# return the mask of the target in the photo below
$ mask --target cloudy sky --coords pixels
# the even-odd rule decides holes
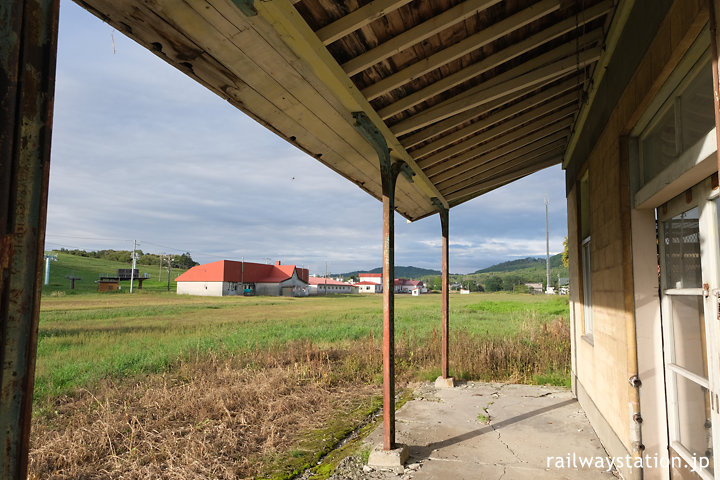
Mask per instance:
[[[327,261],[329,271],[336,273],[381,266],[381,203],[312,158],[288,144],[203,87],[68,0],[61,0],[58,60],[46,249],[71,248],[94,249],[131,249],[135,239],[145,253],[191,253],[194,259],[203,263],[221,259],[270,260],[309,266],[313,273],[323,273]],[[454,273],[468,273],[504,260],[545,255],[544,196],[550,198],[550,253],[560,252],[567,231],[563,172],[557,165],[450,210],[450,270]],[[396,218],[396,264],[440,269],[440,221],[437,215],[409,224],[399,214]]]

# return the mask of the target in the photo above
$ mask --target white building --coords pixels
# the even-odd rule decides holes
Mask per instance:
[[[358,293],[358,288],[352,284],[336,280],[331,278],[317,277],[309,277],[309,295],[343,294],[347,294]]]

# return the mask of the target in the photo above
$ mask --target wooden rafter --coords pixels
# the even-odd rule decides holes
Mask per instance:
[[[459,58],[468,53],[479,49],[512,31],[516,30],[554,11],[559,8],[559,0],[544,0],[529,7],[517,13],[470,36],[465,39],[413,64],[406,68],[397,72],[362,90],[363,93],[370,101],[404,84],[412,81],[424,74],[438,68]]]
[[[514,101],[530,92],[530,88],[521,90],[502,97],[496,100],[459,114],[437,123],[411,135],[402,138],[401,142],[407,149],[429,139],[436,137],[446,131],[456,127],[496,109],[497,121],[501,121],[507,118],[550,99],[569,90],[577,90],[582,83],[574,76],[559,83],[508,107],[500,109],[498,108],[506,104]]]
[[[601,49],[596,47],[531,70],[517,76],[519,70],[524,71],[529,63],[536,63],[531,61],[497,76],[485,83],[469,89],[458,95],[436,105],[392,126],[390,130],[398,136],[418,129],[488,102],[514,91],[541,84],[563,76],[575,70],[579,70],[588,64],[596,61],[599,57]]]
[[[544,30],[522,41],[512,45],[487,57],[482,60],[425,87],[383,108],[379,113],[383,118],[387,118],[422,102],[468,80],[476,77],[510,60],[530,51],[547,42],[577,28],[577,24],[566,20]],[[580,42],[587,44],[602,38],[602,29],[597,29],[584,35]],[[565,52],[565,56],[576,52],[577,46],[573,41],[554,50],[558,53]],[[544,36],[549,29],[550,35]]]
[[[316,31],[317,36],[323,44],[328,45],[381,17],[407,4],[413,0],[375,0]]]
[[[531,162],[543,155],[561,150],[567,144],[567,135],[553,142],[546,143],[538,142],[525,146],[522,155],[516,151],[509,155],[504,156],[479,168],[467,172],[461,177],[456,177],[437,184],[438,188],[444,193],[451,193],[481,182],[485,179],[491,178],[506,169]]]
[[[400,34],[372,49],[350,60],[342,65],[343,69],[350,77],[389,57],[436,34],[454,24],[458,23],[487,8],[500,2],[502,0],[466,0],[466,1]]]
[[[534,164],[488,180],[482,183],[462,190],[449,195],[448,199],[453,206],[478,196],[479,195],[526,176],[547,167],[560,163],[562,156],[562,151],[554,154],[549,154],[547,159],[539,160]]]
[[[534,143],[559,131],[564,131],[572,125],[573,118],[567,117],[553,124],[531,125],[516,130],[483,145],[481,149],[476,149],[449,159],[441,164],[428,168],[425,172],[435,184],[461,174],[486,162],[527,145]]]
[[[480,134],[472,136],[448,148],[443,149],[433,155],[420,159],[412,152],[417,163],[423,168],[439,163],[448,158],[461,153],[491,139],[502,135],[520,127],[527,123],[540,119],[541,122],[553,122],[553,117],[562,118],[577,111],[577,93],[569,94],[530,110],[503,123],[495,124],[489,129],[486,122],[476,122],[441,139],[441,142],[448,144],[483,130]],[[566,107],[549,117],[541,118],[562,107]]]

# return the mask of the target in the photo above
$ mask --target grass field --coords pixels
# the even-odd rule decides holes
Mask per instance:
[[[116,274],[118,269],[127,269],[132,266],[128,263],[124,263],[57,252],[45,252],[57,255],[57,261],[51,261],[49,283],[42,286],[42,296],[59,296],[98,292],[96,282],[101,274]],[[147,291],[168,292],[167,277],[168,273],[166,269],[161,270],[159,266],[137,265],[140,276],[149,275],[150,279],[143,281],[143,290]],[[185,270],[173,269],[170,276],[170,292],[176,291],[176,284],[173,280]],[[122,290],[110,293],[115,295],[129,293],[129,281],[121,282]],[[71,282],[67,277],[71,276],[82,278],[75,282],[75,289],[71,290]],[[134,290],[139,286],[135,281]],[[45,273],[43,268],[43,283]]]
[[[78,478],[101,465],[109,478],[120,478],[130,471],[137,477],[157,476],[171,465],[176,478],[230,478],[256,476],[283,478],[316,463],[319,453],[329,449],[380,405],[382,319],[381,296],[365,295],[298,298],[256,297],[206,298],[145,291],[132,295],[79,294],[43,297],[38,341],[32,469],[36,477]],[[567,298],[503,294],[451,295],[451,374],[459,378],[567,385],[570,370]],[[396,368],[400,385],[410,381],[434,379],[439,373],[441,295],[396,296]]]

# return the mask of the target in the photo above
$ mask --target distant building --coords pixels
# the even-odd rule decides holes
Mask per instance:
[[[352,284],[330,278],[318,277],[309,277],[309,295],[341,294],[347,294],[358,293],[358,287],[356,287]]]
[[[535,294],[539,294],[543,293],[542,283],[525,283],[524,285],[528,288],[528,293]]]
[[[369,281],[361,281],[354,284],[354,286],[358,288],[358,293],[382,293],[382,286],[381,284]]]
[[[176,278],[178,294],[210,296],[253,295],[286,296],[308,296],[308,270],[291,265],[282,265],[279,261],[272,265],[224,260],[196,266]]]
[[[382,285],[382,273],[361,273],[357,276],[359,276],[359,283],[364,282],[369,282],[378,284]]]
[[[400,278],[394,280],[394,289],[395,293],[411,293],[415,290],[417,290],[418,294],[423,293],[427,293],[427,290],[421,281]]]

